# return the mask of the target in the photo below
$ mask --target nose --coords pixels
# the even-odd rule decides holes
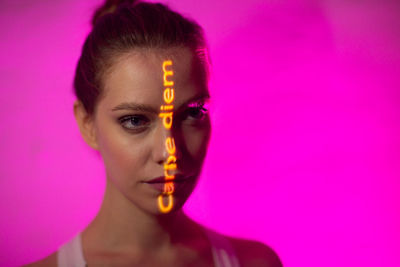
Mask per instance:
[[[166,129],[161,125],[156,131],[154,137],[152,153],[153,161],[160,165],[167,163],[168,159],[172,154],[176,157],[177,161],[181,155],[180,150],[178,147],[178,143],[175,137],[174,131],[171,129]]]

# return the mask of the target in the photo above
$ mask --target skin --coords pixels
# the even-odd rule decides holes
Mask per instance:
[[[104,199],[100,211],[94,220],[82,233],[82,241],[84,257],[89,266],[213,266],[213,262],[210,245],[200,226],[191,220],[180,209],[194,188],[206,154],[211,129],[208,114],[201,108],[208,95],[207,82],[203,75],[202,66],[195,59],[190,49],[181,47],[162,50],[140,50],[121,55],[103,77],[104,91],[96,106],[94,114],[87,114],[82,104],[78,100],[74,105],[74,113],[82,135],[87,144],[94,149],[99,151],[104,161],[107,179]],[[167,137],[173,137],[175,141],[178,168],[175,172],[194,179],[188,185],[174,193],[174,204],[172,212],[164,214],[159,211],[157,203],[159,192],[144,182],[163,175],[163,166],[169,156],[164,144]],[[260,243],[245,240],[229,238],[243,266],[281,266],[279,259],[271,249]],[[173,62],[175,96],[173,128],[167,131],[158,115],[160,106],[164,104],[163,98],[162,61],[170,58]],[[29,266],[56,266],[56,252],[45,259]],[[133,107],[114,110],[123,103],[133,103],[145,106],[147,110],[138,110]],[[130,121],[126,116],[133,116]]]

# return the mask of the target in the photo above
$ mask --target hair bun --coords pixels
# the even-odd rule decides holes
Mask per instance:
[[[97,8],[92,18],[92,27],[93,25],[93,28],[100,18],[109,13],[113,13],[119,6],[124,5],[128,5],[133,6],[136,2],[137,4],[138,0],[106,0],[105,3]]]

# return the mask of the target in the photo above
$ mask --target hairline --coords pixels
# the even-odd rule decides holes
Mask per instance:
[[[140,56],[145,56],[150,54],[162,56],[169,56],[173,57],[183,53],[184,50],[188,49],[192,53],[193,59],[197,59],[200,57],[197,53],[198,49],[188,45],[182,44],[183,45],[162,46],[152,47],[150,46],[136,47],[120,51],[113,51],[114,56],[109,56],[108,60],[104,65],[105,69],[100,70],[98,74],[98,86],[99,94],[96,100],[92,114],[90,114],[94,116],[97,112],[98,103],[106,96],[105,90],[105,81],[109,75],[111,75],[118,63],[129,58]],[[207,47],[200,47],[200,49],[207,50]],[[206,75],[208,75],[208,68],[206,65],[207,71]],[[203,63],[208,65],[208,62]],[[172,53],[167,53],[172,51]]]

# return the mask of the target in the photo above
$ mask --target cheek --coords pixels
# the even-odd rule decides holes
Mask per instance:
[[[211,128],[209,122],[207,121],[200,127],[194,127],[190,126],[184,127],[183,132],[185,142],[187,151],[193,159],[199,160],[203,160],[206,154],[210,137]]]
[[[138,169],[137,166],[143,165],[142,161],[145,159],[140,151],[141,149],[140,144],[135,143],[134,138],[130,136],[121,134],[116,131],[108,130],[99,133],[98,144],[99,142],[99,150],[101,154],[108,174],[114,179],[125,179],[124,176],[130,177],[133,173],[137,173]]]

